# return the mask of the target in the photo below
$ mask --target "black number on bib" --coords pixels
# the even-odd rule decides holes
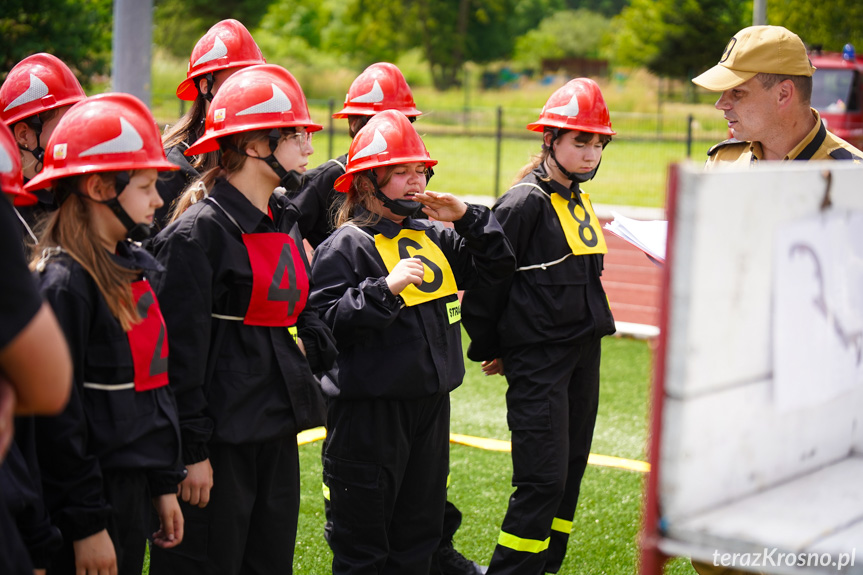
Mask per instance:
[[[579,226],[578,230],[579,236],[586,247],[595,247],[598,243],[598,237],[591,225],[591,217],[587,210],[583,206],[584,215],[584,219],[579,219],[575,212],[575,206],[579,204],[572,198],[567,204],[568,209],[574,219],[578,222]],[[589,231],[590,237],[588,240],[587,234]]]
[[[432,280],[427,282],[425,280],[421,285],[417,286],[419,290],[425,293],[433,293],[439,289],[443,283],[443,273],[440,267],[432,261],[422,255],[412,255],[408,252],[408,248],[421,249],[422,245],[412,239],[404,237],[399,239],[398,243],[399,255],[400,259],[415,257],[421,260],[423,264],[429,268],[433,274]]]
[[[296,287],[296,273],[293,260],[291,248],[290,244],[285,244],[282,249],[277,266],[274,273],[271,284],[268,290],[268,297],[269,301],[289,302],[288,314],[289,316],[293,314],[295,306],[299,303],[302,294],[300,289]],[[289,287],[285,288],[280,287],[285,274],[287,273],[289,283]]]
[[[157,375],[167,372],[168,368],[168,358],[163,358],[162,353],[165,336],[165,328],[164,324],[160,324],[160,329],[158,338],[150,364],[149,374],[151,377]],[[142,319],[146,319],[148,315],[148,310],[155,302],[153,292],[149,291],[142,294],[137,303],[137,310]]]

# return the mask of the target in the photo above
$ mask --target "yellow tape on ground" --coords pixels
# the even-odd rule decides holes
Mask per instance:
[[[302,445],[322,440],[326,437],[326,430],[323,426],[311,429],[305,430],[297,434],[297,439],[298,445]]]
[[[489,451],[506,452],[511,452],[511,445],[509,441],[450,433],[450,442]],[[646,462],[591,453],[588,460],[588,464],[598,466],[618,468],[633,471],[650,472],[650,465]],[[323,426],[301,432],[297,436],[298,446],[324,439],[326,435],[326,430]]]
[[[507,452],[511,452],[511,443],[508,441],[470,436],[452,433],[450,435],[450,442],[491,451]],[[646,462],[590,453],[587,464],[600,466],[619,468],[633,471],[646,472],[650,471],[650,465]]]

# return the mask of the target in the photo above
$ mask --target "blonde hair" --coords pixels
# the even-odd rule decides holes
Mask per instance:
[[[376,224],[381,218],[377,205],[379,201],[375,195],[374,185],[368,172],[372,170],[366,170],[355,174],[345,198],[336,215],[336,228],[349,223],[360,227]],[[390,181],[395,170],[399,165],[385,166],[385,172],[379,183],[379,187],[383,187]],[[361,218],[356,218],[354,213],[356,206],[361,206],[369,212]]]
[[[259,140],[266,139],[269,130],[254,130],[252,131],[242,132],[228,136],[219,140],[221,148],[221,158],[218,164],[208,170],[197,180],[188,185],[180,196],[174,202],[169,221],[171,223],[177,219],[193,204],[205,198],[212,189],[215,182],[218,178],[223,178],[241,169],[248,158],[243,151],[251,144]]]
[[[91,225],[91,208],[88,201],[78,195],[81,185],[87,177],[93,175],[113,184],[116,174],[109,172],[70,177],[56,181],[53,186],[55,194],[62,198],[67,195],[57,210],[50,214],[41,228],[30,267],[35,270],[44,249],[61,248],[93,278],[109,309],[127,333],[133,326],[141,321],[130,285],[139,277],[141,270],[123,267],[112,260],[109,253],[101,243]]]

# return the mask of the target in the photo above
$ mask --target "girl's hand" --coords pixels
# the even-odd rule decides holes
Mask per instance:
[[[408,285],[413,284],[418,286],[422,284],[424,272],[424,266],[419,258],[407,258],[399,261],[395,266],[390,274],[386,278],[387,284],[391,292],[395,295],[399,295]]]
[[[188,465],[186,478],[181,482],[178,489],[178,493],[181,499],[193,506],[206,507],[209,501],[210,495],[210,491],[213,485],[213,473],[209,458],[200,462]]]
[[[184,520],[176,494],[166,494],[153,498],[153,504],[156,510],[160,520],[160,529],[153,534],[153,543],[162,548],[172,548],[182,542],[184,531]]]
[[[467,210],[467,204],[452,194],[429,191],[414,195],[413,199],[424,205],[423,212],[437,220],[442,221],[453,222],[462,218]]]
[[[481,363],[481,367],[486,376],[497,375],[504,375],[504,370],[502,361],[500,358],[496,358],[496,359],[488,361],[484,361]]]
[[[84,539],[73,541],[73,546],[75,559],[76,575],[117,575],[118,571],[115,549],[106,529]]]

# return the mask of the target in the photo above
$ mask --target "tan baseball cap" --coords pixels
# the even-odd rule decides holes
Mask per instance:
[[[696,84],[712,91],[724,91],[740,85],[760,73],[767,73],[787,75],[811,76],[815,70],[809,59],[805,46],[799,36],[780,26],[751,26],[739,31],[728,43],[718,64],[692,80]]]

